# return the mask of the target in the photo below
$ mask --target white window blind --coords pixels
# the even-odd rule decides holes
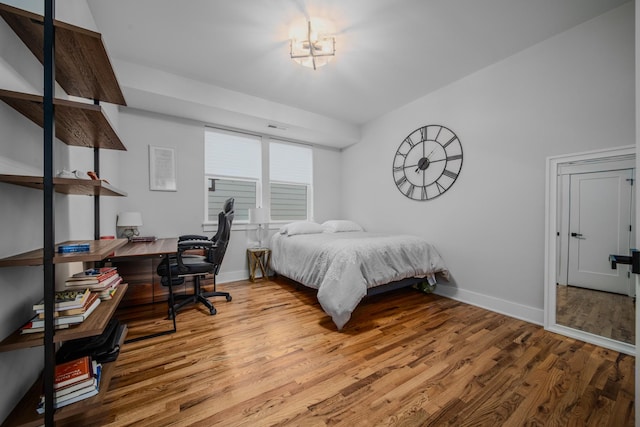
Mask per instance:
[[[232,133],[223,131],[207,129],[205,133],[205,174],[221,177],[251,178],[259,181],[261,177],[261,142],[259,137],[237,133]]]
[[[312,152],[311,148],[303,146],[276,142],[271,141],[270,144],[270,178],[271,182],[305,184],[310,185],[312,182]]]
[[[222,209],[227,198],[233,197],[235,201],[235,214],[234,221],[248,221],[248,209],[256,206],[258,191],[262,176],[262,164],[261,141],[260,137],[243,134],[211,129],[205,129],[205,177],[207,181],[207,220],[215,222],[218,214]]]

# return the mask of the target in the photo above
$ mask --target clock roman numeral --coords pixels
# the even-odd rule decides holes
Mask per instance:
[[[423,126],[425,127],[420,128],[420,133],[422,142],[427,140],[427,126]]]
[[[458,174],[454,172],[450,171],[446,169],[443,171],[443,175],[444,175],[450,178],[455,180],[457,178]]]
[[[450,161],[461,159],[463,158],[462,154],[458,154],[454,155],[447,157],[447,160]]]
[[[437,141],[440,134],[443,128],[441,125],[436,135],[435,140]]]
[[[439,193],[440,194],[441,194],[446,191],[446,188],[442,186],[439,182],[436,181],[436,185],[438,189]]]
[[[406,196],[412,198],[413,193],[416,185],[410,184],[406,192],[405,193]]]
[[[415,144],[409,135],[403,142],[406,142],[411,147],[413,147]]]
[[[395,166],[393,167],[393,171],[394,173],[398,172],[402,172],[404,168],[403,164],[402,166]]]
[[[442,146],[444,147],[442,148],[446,148],[449,145],[458,138],[455,136],[454,136]]]
[[[428,199],[426,186],[422,186],[424,187],[421,187],[421,200],[426,200]]]
[[[408,181],[406,177],[404,175],[397,180],[396,179],[396,184],[399,188],[401,186]]]

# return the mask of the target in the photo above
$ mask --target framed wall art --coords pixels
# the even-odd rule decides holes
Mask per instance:
[[[149,145],[149,180],[150,190],[155,191],[177,191],[177,185],[176,154],[174,148],[158,147]]]

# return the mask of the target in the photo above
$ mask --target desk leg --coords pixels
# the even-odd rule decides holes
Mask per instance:
[[[177,331],[176,322],[176,314],[173,310],[174,304],[173,290],[171,273],[171,269],[168,267],[169,295],[170,313],[172,314],[173,329],[168,330],[147,335],[130,339],[124,341],[127,343],[135,342],[157,337],[174,333]],[[169,266],[169,253],[164,256],[168,266]]]

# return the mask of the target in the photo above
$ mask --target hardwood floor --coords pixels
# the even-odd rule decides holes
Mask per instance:
[[[625,295],[599,291],[574,286],[556,285],[556,322],[562,325],[626,343],[635,344],[635,303],[632,298]]]
[[[178,333],[122,346],[115,373],[102,406],[58,424],[80,426],[218,426],[425,426],[429,425],[488,426],[554,425],[559,426],[632,426],[634,422],[634,357],[544,331],[541,327],[435,295],[426,295],[412,289],[402,289],[367,299],[358,308],[342,332],[337,332],[331,320],[322,311],[312,290],[296,289],[288,280],[281,279],[261,282],[238,282],[218,286],[233,294],[233,302],[216,301],[217,315],[211,317],[203,307],[188,308],[178,314]],[[129,325],[130,337],[169,327],[165,305],[122,310],[118,317]]]

